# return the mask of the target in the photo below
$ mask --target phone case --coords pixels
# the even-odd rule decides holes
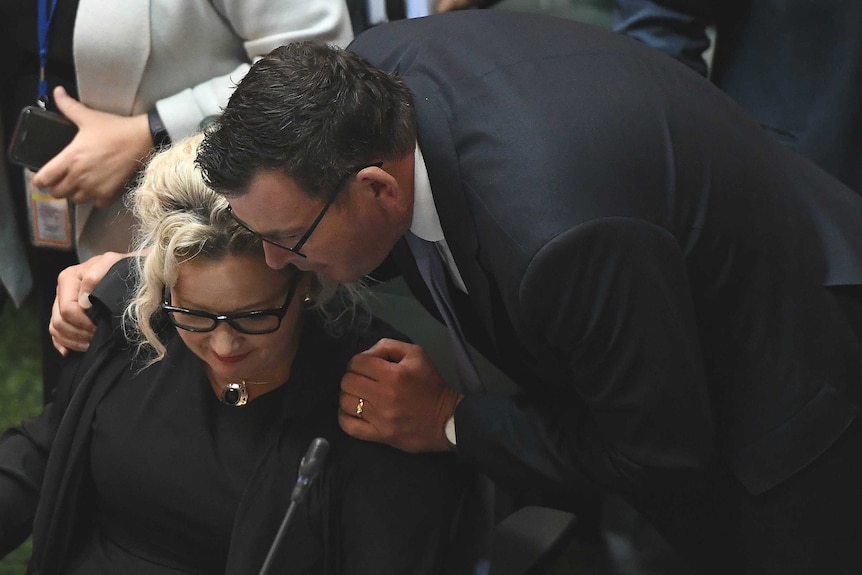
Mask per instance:
[[[28,168],[37,171],[71,142],[78,130],[77,126],[62,115],[44,110],[36,106],[27,106],[20,112],[8,152],[8,156],[11,162]]]

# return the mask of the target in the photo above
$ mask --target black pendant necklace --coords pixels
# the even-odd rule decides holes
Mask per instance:
[[[222,391],[220,398],[220,400],[223,404],[238,407],[242,406],[248,403],[249,396],[246,381],[243,380],[238,383],[228,383]]]

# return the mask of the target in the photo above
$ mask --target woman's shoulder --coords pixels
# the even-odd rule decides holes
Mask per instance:
[[[334,313],[330,309],[325,316],[317,315],[315,321],[318,327],[326,336],[330,343],[352,356],[371,347],[382,338],[387,338],[410,342],[410,338],[383,320],[372,314],[365,306],[358,306],[354,309],[345,310]]]
[[[109,312],[112,316],[121,315],[133,296],[135,288],[135,280],[133,268],[133,258],[129,257],[117,261],[109,270],[90,296],[91,302]]]

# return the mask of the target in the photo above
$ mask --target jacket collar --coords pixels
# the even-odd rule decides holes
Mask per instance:
[[[403,77],[404,81],[412,92],[416,101],[422,104],[416,106],[418,129],[418,143],[423,153],[433,196],[441,227],[469,294],[472,306],[484,325],[493,326],[488,280],[478,260],[479,245],[475,227],[467,197],[458,170],[459,162],[443,107],[437,97],[436,89],[428,80],[418,77]]]

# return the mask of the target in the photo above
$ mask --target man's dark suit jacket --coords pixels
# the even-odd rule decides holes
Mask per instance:
[[[694,511],[714,480],[753,496],[768,492],[813,462],[843,434],[855,417],[862,360],[858,320],[847,315],[862,280],[862,199],[813,164],[780,145],[720,91],[685,66],[622,35],[568,21],[492,10],[443,15],[382,25],[359,36],[349,48],[373,64],[402,78],[415,95],[418,133],[442,227],[470,296],[460,315],[472,341],[519,384],[523,396],[467,396],[456,411],[458,451],[506,487],[535,487],[557,495],[578,489],[588,479],[625,493],[674,539],[698,540],[712,518]],[[402,243],[392,252],[415,294],[429,301]],[[715,511],[729,507],[716,496]]]
[[[705,74],[706,66],[702,53],[708,45],[707,26],[714,26],[716,34],[711,80],[740,104],[760,123],[786,144],[810,158],[862,194],[862,3],[857,0],[769,0],[617,0],[616,29],[667,53]]]

